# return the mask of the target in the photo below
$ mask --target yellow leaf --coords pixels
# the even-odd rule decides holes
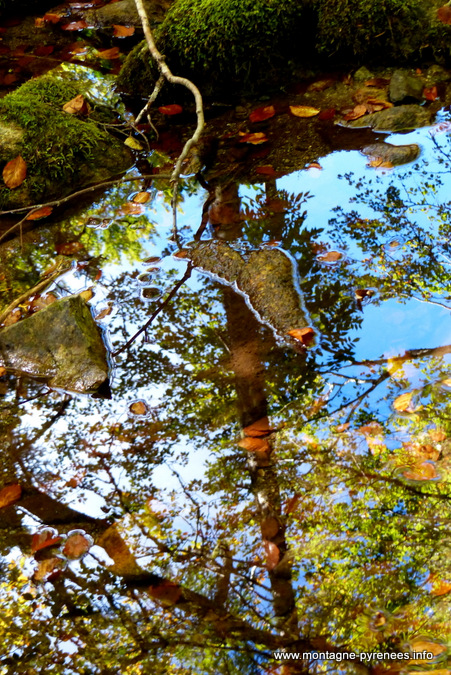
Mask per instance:
[[[148,412],[148,408],[145,402],[140,400],[138,400],[131,404],[129,408],[130,412],[136,415],[144,415]]]
[[[402,365],[408,360],[406,357],[394,357],[387,360],[387,364],[386,368],[388,373],[392,376],[396,373],[398,373],[397,378],[403,375]]]
[[[448,387],[451,387],[451,378],[447,378],[447,379],[441,381],[441,384]]]
[[[431,652],[435,657],[442,653],[446,650],[445,646],[439,643],[430,640],[426,638],[417,638],[410,642],[410,647],[412,651],[417,652],[424,652],[422,651]]]
[[[320,111],[319,109],[309,106],[305,106],[299,105],[301,106],[289,106],[291,112],[294,116],[306,118],[316,116]]]
[[[130,136],[124,142],[124,144],[132,149],[137,150],[143,150],[143,147],[141,143],[137,140]]]
[[[94,297],[94,292],[92,288],[89,288],[79,293],[79,296],[86,302],[87,302],[92,299],[93,295]]]
[[[150,193],[146,192],[147,191],[143,191],[138,193],[134,196],[132,201],[135,203],[143,204],[148,202],[149,201],[151,196]]]
[[[394,409],[400,412],[407,411],[411,407],[411,403],[413,394],[413,392],[408,392],[399,396],[394,400],[393,405]]]

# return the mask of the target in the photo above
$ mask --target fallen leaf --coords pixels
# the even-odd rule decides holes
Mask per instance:
[[[3,366],[0,366],[0,377],[4,377],[2,376],[6,375],[7,371]]]
[[[306,166],[306,169],[315,169],[322,170],[322,166],[317,162],[312,162]]]
[[[143,204],[148,202],[149,201],[151,197],[150,193],[144,191],[138,193],[134,196],[132,201],[135,203]]]
[[[54,46],[52,45],[39,45],[39,46],[35,48],[33,53],[37,56],[46,56],[51,54],[54,50]]]
[[[104,318],[112,313],[113,307],[111,306],[102,310],[94,317],[96,321],[100,320]]]
[[[63,105],[63,111],[70,114],[78,114],[87,115],[90,111],[90,107],[82,94],[79,94],[71,100]]]
[[[148,258],[143,261],[146,264],[152,264],[159,263],[161,260],[161,258],[157,256],[153,256]]]
[[[65,564],[64,560],[60,558],[56,557],[51,558],[40,561],[38,567],[35,571],[32,577],[33,581],[39,581],[44,582],[56,577],[56,572],[60,573]]]
[[[237,441],[237,445],[250,452],[270,452],[271,448],[267,440],[263,438],[251,437],[246,437]]]
[[[75,31],[82,30],[89,27],[85,20],[81,20],[79,21],[67,23],[61,26],[61,29],[67,31]]]
[[[265,175],[271,177],[275,177],[277,174],[272,165],[262,165],[264,166],[257,167],[255,170],[256,173],[260,175]]]
[[[58,544],[63,539],[59,535],[57,530],[53,528],[46,528],[36,533],[32,536],[31,547],[31,551],[34,553],[42,549]]]
[[[381,88],[381,89],[389,85],[390,81],[390,80],[386,78],[376,77],[377,78],[372,78],[364,82],[365,86]]]
[[[93,539],[82,530],[74,530],[69,532],[63,549],[63,554],[70,559],[77,559],[83,556],[90,549],[94,542]]]
[[[27,171],[27,164],[20,155],[6,163],[2,174],[4,182],[8,188],[13,189],[18,187],[22,184],[26,177]]]
[[[373,157],[367,164],[368,167],[377,168],[394,168],[394,165],[388,160],[384,160],[380,157]]]
[[[318,119],[323,120],[330,120],[334,118],[336,114],[336,109],[334,108],[329,108],[321,111],[318,116]]]
[[[42,18],[43,22],[54,24],[58,23],[62,20],[63,16],[53,12],[48,12]]]
[[[437,477],[437,472],[434,464],[426,461],[415,464],[410,468],[403,471],[402,474],[406,479],[417,481],[424,481],[433,479]]]
[[[263,121],[272,117],[275,115],[275,110],[273,106],[269,105],[270,106],[261,107],[256,109],[250,113],[249,118],[251,122],[258,122]]]
[[[300,105],[296,106],[289,106],[290,111],[294,116],[298,117],[307,118],[315,116],[319,114],[320,110],[316,108],[309,106],[305,106]]]
[[[442,653],[446,650],[446,646],[436,642],[434,642],[426,638],[417,638],[411,641],[409,645],[412,651],[417,652],[424,652],[422,651],[431,652],[435,657]]]
[[[139,215],[143,213],[143,207],[139,204],[131,202],[128,202],[122,206],[118,211],[118,215]]]
[[[35,29],[36,28],[43,28],[45,24],[44,18],[42,17],[35,17],[34,22]]]
[[[7,326],[12,325],[16,323],[21,319],[22,315],[22,310],[19,308],[15,308],[17,309],[12,310],[10,314],[4,319],[3,324],[5,326]]]
[[[408,357],[394,357],[387,360],[387,364],[386,368],[388,373],[392,376],[397,373],[403,375],[403,369],[402,371],[403,364],[408,360]]]
[[[334,85],[337,81],[332,78],[325,78],[327,79],[318,80],[312,83],[307,87],[307,91],[311,91],[318,92],[323,91],[328,88]]]
[[[80,251],[84,249],[84,247],[82,243],[78,241],[72,241],[74,242],[69,242],[57,245],[55,247],[56,252],[61,255],[71,255]]]
[[[329,252],[322,254],[318,255],[317,258],[320,262],[336,262],[341,259],[343,256],[342,252],[336,251],[329,251]]]
[[[48,293],[44,295],[36,295],[28,305],[28,309],[30,312],[34,313],[48,306],[57,300],[57,297],[52,293]]]
[[[240,132],[241,137],[239,141],[241,143],[247,143],[255,145],[261,144],[267,142],[268,140],[267,136],[262,132],[248,133],[244,133]]]
[[[173,256],[175,258],[184,259],[190,256],[190,251],[186,249],[182,249],[174,253]]]
[[[142,569],[137,563],[135,557],[130,550],[126,542],[122,536],[116,524],[113,524],[103,532],[95,543],[103,548],[115,563],[107,568],[114,573],[123,576],[129,576],[142,574]]]
[[[68,46],[68,49],[69,53],[75,55],[80,55],[84,54],[88,52],[88,46],[85,42],[78,41]]]
[[[113,33],[114,37],[118,37],[120,38],[127,37],[133,35],[135,31],[135,27],[134,26],[130,26],[120,25],[113,24]]]
[[[429,101],[435,101],[438,97],[438,93],[437,88],[434,84],[434,86],[424,88],[423,93],[424,98]]]
[[[372,436],[381,435],[383,431],[383,427],[377,421],[373,421],[366,425],[359,427],[356,431],[366,436],[368,435]]]
[[[399,412],[403,412],[411,409],[411,407],[413,392],[409,392],[402,394],[395,399],[393,403],[393,408]]]
[[[280,525],[278,519],[272,516],[267,516],[269,517],[263,519],[260,524],[262,536],[266,540],[274,538],[278,533],[280,529]]]
[[[290,202],[279,198],[274,198],[266,201],[265,206],[268,210],[274,213],[282,213],[286,211],[290,206]]]
[[[310,346],[314,342],[315,336],[315,331],[310,327],[305,327],[300,329],[293,329],[287,332],[287,334],[299,341],[306,346]]]
[[[145,402],[141,400],[140,400],[133,402],[129,407],[130,412],[135,415],[144,415],[148,413],[148,408]]]
[[[289,499],[286,506],[285,511],[285,515],[290,515],[288,514],[292,513],[299,503],[301,499],[301,494],[299,493],[295,493],[292,498]]]
[[[354,109],[345,115],[344,116],[345,121],[349,121],[357,119],[363,116],[367,113],[367,106],[364,104],[359,104],[354,107]]]
[[[80,292],[79,295],[81,299],[85,302],[89,302],[94,296],[94,291],[92,287],[87,289]]]
[[[441,384],[448,387],[451,387],[451,378],[448,378],[441,381]]]
[[[410,443],[403,443],[404,449],[413,457],[423,460],[429,460],[436,461],[440,456],[440,451],[435,448],[430,444]]]
[[[371,98],[371,97],[367,99],[367,104],[371,105],[374,111],[376,111],[376,109],[382,110],[383,109],[387,109],[395,106],[392,102],[391,102],[381,99]]]
[[[100,58],[106,60],[113,60],[119,58],[121,54],[120,53],[119,47],[116,46],[111,48],[103,50],[98,51],[97,53]]]
[[[244,436],[254,437],[258,437],[265,436],[269,434],[275,430],[271,427],[267,416],[262,418],[245,427],[243,430]]]
[[[430,590],[431,595],[438,597],[446,594],[451,591],[451,583],[449,582],[438,579],[434,579],[431,591]]]
[[[433,429],[429,431],[429,436],[433,442],[441,442],[445,440],[446,440],[447,436],[446,432],[444,430],[437,428],[438,429]]]
[[[183,593],[178,583],[166,580],[163,580],[162,583],[148,587],[147,591],[151,597],[165,605],[175,605]]]
[[[139,151],[144,149],[142,144],[136,139],[131,136],[129,136],[124,142],[124,144],[132,149],[137,150]]]
[[[160,113],[167,116],[171,116],[179,114],[183,112],[183,107],[177,104],[168,104],[170,105],[160,106],[158,109]]]
[[[268,570],[273,570],[277,565],[279,561],[280,555],[280,551],[276,544],[270,541],[264,540],[264,546],[266,557],[266,566]]]
[[[281,240],[272,240],[268,241],[265,241],[261,243],[261,246],[270,247],[277,247],[281,245]]]
[[[3,487],[0,491],[0,508],[3,508],[17,501],[21,498],[22,490],[21,486],[18,484],[13,484]]]
[[[442,22],[448,25],[451,25],[451,6],[447,4],[438,9],[437,12],[437,18]]]
[[[350,426],[350,424],[351,423],[347,422],[336,427],[335,432],[338,433],[342,433],[347,430]]]
[[[38,220],[45,217],[49,215],[53,212],[53,207],[49,206],[45,206],[40,208],[39,208],[29,212],[26,217],[26,220]]]
[[[356,289],[355,292],[355,296],[357,300],[362,300],[365,298],[370,298],[374,295],[374,291],[371,289]]]

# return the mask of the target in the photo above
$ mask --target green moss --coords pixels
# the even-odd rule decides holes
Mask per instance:
[[[77,95],[84,92],[82,86],[50,74],[26,83],[13,93],[0,100],[0,123],[9,124],[13,123],[22,129],[24,133],[20,153],[27,165],[27,177],[20,187],[11,190],[6,187],[0,188],[0,208],[7,208],[28,203],[34,203],[55,194],[63,194],[72,185],[76,186],[83,182],[82,172],[98,163],[102,166],[104,154],[115,150],[119,153],[117,171],[121,171],[124,157],[124,149],[121,143],[109,135],[89,119],[80,119],[76,116],[63,111],[62,106]],[[3,149],[0,155],[0,161],[3,165],[17,155],[17,145]]]

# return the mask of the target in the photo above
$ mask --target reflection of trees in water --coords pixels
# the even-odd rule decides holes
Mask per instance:
[[[290,350],[256,321],[243,299],[230,289],[199,276],[194,287],[183,288],[149,330],[146,341],[136,343],[118,359],[112,402],[47,395],[18,406],[1,427],[4,482],[19,483],[24,491],[18,503],[2,508],[2,555],[15,548],[1,588],[3,612],[1,633],[4,672],[53,667],[55,672],[150,672],[163,673],[314,672],[316,665],[293,661],[277,671],[272,652],[283,647],[290,651],[403,651],[419,635],[430,645],[450,639],[447,620],[451,574],[448,561],[450,432],[448,346],[408,351],[396,358],[355,363],[350,332],[362,320],[352,295],[356,286],[378,288],[377,302],[402,292],[418,294],[418,285],[403,285],[402,279],[421,279],[421,292],[435,292],[447,281],[439,254],[448,245],[411,222],[407,208],[392,191],[384,197],[370,193],[383,212],[364,227],[355,227],[354,215],[337,216],[333,235],[341,248],[356,247],[372,260],[367,266],[349,256],[327,270],[317,262],[314,241],[323,233],[303,229],[302,201],[297,205],[288,194],[269,195],[288,203],[276,220],[263,206],[241,224],[246,238],[254,246],[268,230],[298,260],[304,297],[320,339],[318,348],[302,356]],[[78,528],[93,536],[99,546],[78,561],[60,563],[62,543],[35,552],[38,579],[31,580],[30,536],[43,524],[64,533]],[[110,286],[110,296],[120,308],[110,334],[114,349],[121,345],[132,327],[144,324],[149,310],[137,297],[135,279],[125,273]],[[17,394],[8,389],[5,400],[19,403],[40,393],[36,384],[22,382]],[[402,254],[398,260],[380,251],[395,227]],[[137,397],[149,401],[146,416],[128,414],[128,407]],[[160,270],[158,282],[169,291],[175,275]],[[377,672],[345,661],[342,672]],[[390,268],[375,268],[382,256]]]

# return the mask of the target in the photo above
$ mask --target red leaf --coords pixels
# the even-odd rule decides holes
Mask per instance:
[[[171,116],[176,115],[182,113],[183,109],[180,105],[176,104],[171,104],[164,106],[160,106],[158,109],[160,113],[164,115]]]
[[[75,31],[82,30],[88,27],[87,21],[83,20],[79,20],[81,21],[72,22],[65,24],[61,26],[61,29],[67,31]]]
[[[6,507],[20,499],[22,492],[22,487],[18,484],[14,484],[3,487],[0,491],[0,508]]]
[[[249,116],[250,122],[258,122],[263,121],[272,117],[275,115],[275,108],[271,105],[269,106],[261,107],[254,110]]]
[[[322,110],[318,115],[318,119],[323,120],[328,120],[333,119],[336,113],[336,109],[334,108],[327,108],[329,109]]]
[[[431,101],[435,101],[438,97],[438,93],[437,88],[434,84],[434,86],[428,87],[423,90],[423,95],[426,100]]]
[[[2,175],[5,183],[8,188],[13,189],[21,185],[26,178],[27,168],[26,163],[20,155],[5,164]]]
[[[31,549],[33,553],[38,551],[42,549],[59,543],[62,538],[58,534],[57,530],[53,528],[46,528],[36,533],[32,536]]]
[[[63,17],[57,13],[49,12],[44,15],[43,20],[45,22],[53,24],[59,23],[62,19]]]
[[[54,46],[52,45],[41,45],[34,49],[34,54],[38,56],[45,56],[51,54],[54,50]]]
[[[444,5],[437,10],[437,16],[440,21],[448,25],[451,25],[451,6],[447,5]]]
[[[113,35],[120,38],[127,37],[133,35],[135,31],[135,27],[133,26],[117,25],[113,25]]]
[[[270,177],[274,177],[278,176],[272,165],[262,165],[264,166],[257,167],[255,170],[256,173],[261,175],[265,175]]]
[[[305,327],[305,328],[289,330],[287,334],[299,341],[306,346],[310,346],[313,342],[315,338],[315,334],[314,330],[310,327]]]
[[[32,211],[27,214],[26,219],[27,220],[37,220],[45,217],[51,214],[53,210],[53,208],[49,206],[46,206],[39,208]]]

